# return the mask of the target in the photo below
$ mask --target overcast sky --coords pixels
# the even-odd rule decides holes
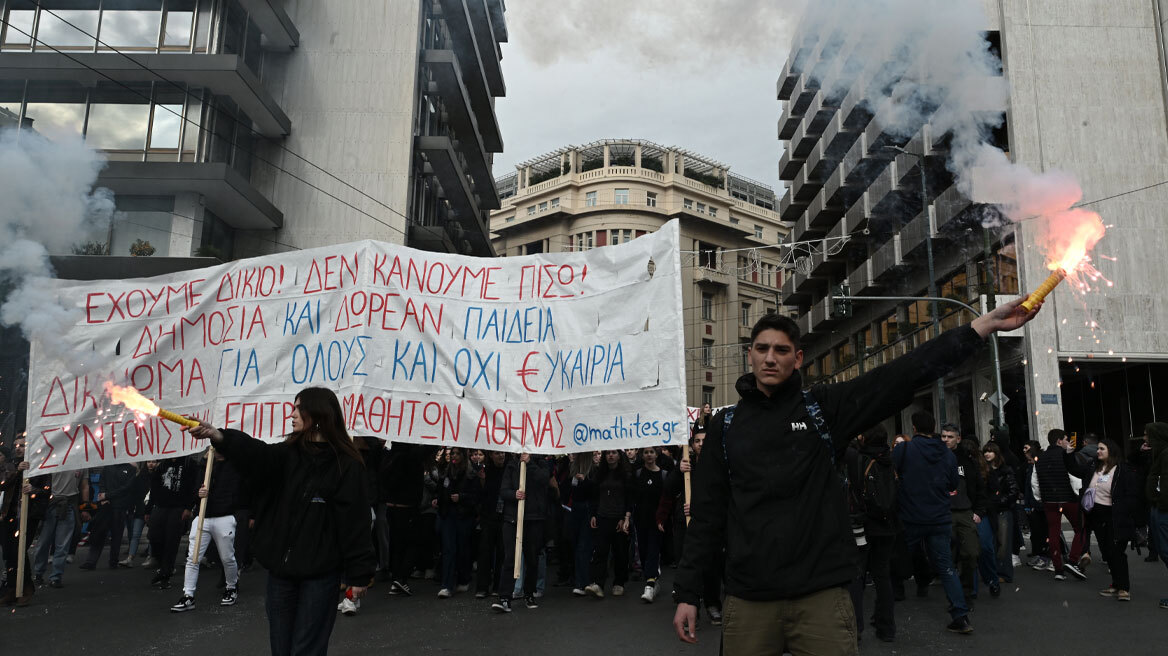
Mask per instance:
[[[729,165],[732,171],[776,187],[780,145],[775,131],[781,108],[774,85],[789,52],[792,32],[804,0],[506,0],[509,42],[503,45],[503,69],[508,93],[496,105],[506,150],[495,157],[495,176],[512,173],[515,164],[567,145],[577,145],[605,138],[638,138],[687,149]]]

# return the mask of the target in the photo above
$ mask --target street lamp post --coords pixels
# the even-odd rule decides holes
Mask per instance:
[[[932,337],[940,335],[938,299],[939,294],[936,286],[932,234],[931,228],[925,238],[928,275],[928,296],[932,299],[930,305],[932,320]],[[891,150],[914,157],[918,160],[918,165],[920,172],[920,197],[922,205],[922,212],[927,223],[928,217],[928,198],[925,165],[925,155],[908,151],[901,147],[893,145],[885,146],[886,150]],[[943,424],[947,422],[943,379],[939,378],[936,382],[936,394],[937,398],[939,423]]]

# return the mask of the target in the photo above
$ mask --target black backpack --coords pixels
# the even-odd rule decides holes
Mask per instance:
[[[859,464],[863,466],[860,475],[861,480],[858,491],[862,494],[863,511],[870,519],[881,522],[888,522],[897,515],[897,500],[898,478],[894,469],[891,465],[884,465],[873,459],[861,455]]]

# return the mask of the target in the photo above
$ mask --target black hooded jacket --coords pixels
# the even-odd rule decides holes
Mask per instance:
[[[233,429],[221,429],[225,439],[215,446],[252,483],[255,526],[251,544],[256,559],[274,575],[291,579],[317,578],[339,570],[348,585],[366,586],[372,578],[376,564],[370,532],[370,509],[366,494],[365,471],[361,462],[337,453],[326,443],[310,443],[303,447],[289,443],[268,444]]]
[[[856,554],[844,491],[832,457],[841,464],[848,442],[856,435],[912,402],[914,391],[954,368],[977,350],[985,342],[969,325],[947,332],[894,361],[848,382],[811,388],[831,434],[830,447],[820,436],[803,400],[801,378],[797,371],[768,397],[757,388],[753,373],[741,377],[735,386],[740,396],[728,434],[723,435],[724,409],[709,424],[705,445],[693,480],[692,515],[675,584],[678,601],[696,605],[703,587],[703,569],[713,566],[716,552],[726,546],[726,593],[750,601],[790,599],[848,583],[854,576]]]

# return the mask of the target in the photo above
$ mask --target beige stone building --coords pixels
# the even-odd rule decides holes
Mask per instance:
[[[490,226],[495,252],[504,256],[587,249],[622,243],[654,231],[672,219],[679,219],[682,248],[684,315],[686,342],[687,399],[692,406],[707,402],[716,406],[737,400],[732,384],[747,368],[744,350],[752,324],[765,313],[776,310],[781,284],[781,252],[776,246],[790,230],[775,211],[776,196],[772,187],[732,173],[728,166],[694,153],[641,140],[617,139],[561,148],[518,165],[515,173],[496,180],[503,207],[491,213]]]

